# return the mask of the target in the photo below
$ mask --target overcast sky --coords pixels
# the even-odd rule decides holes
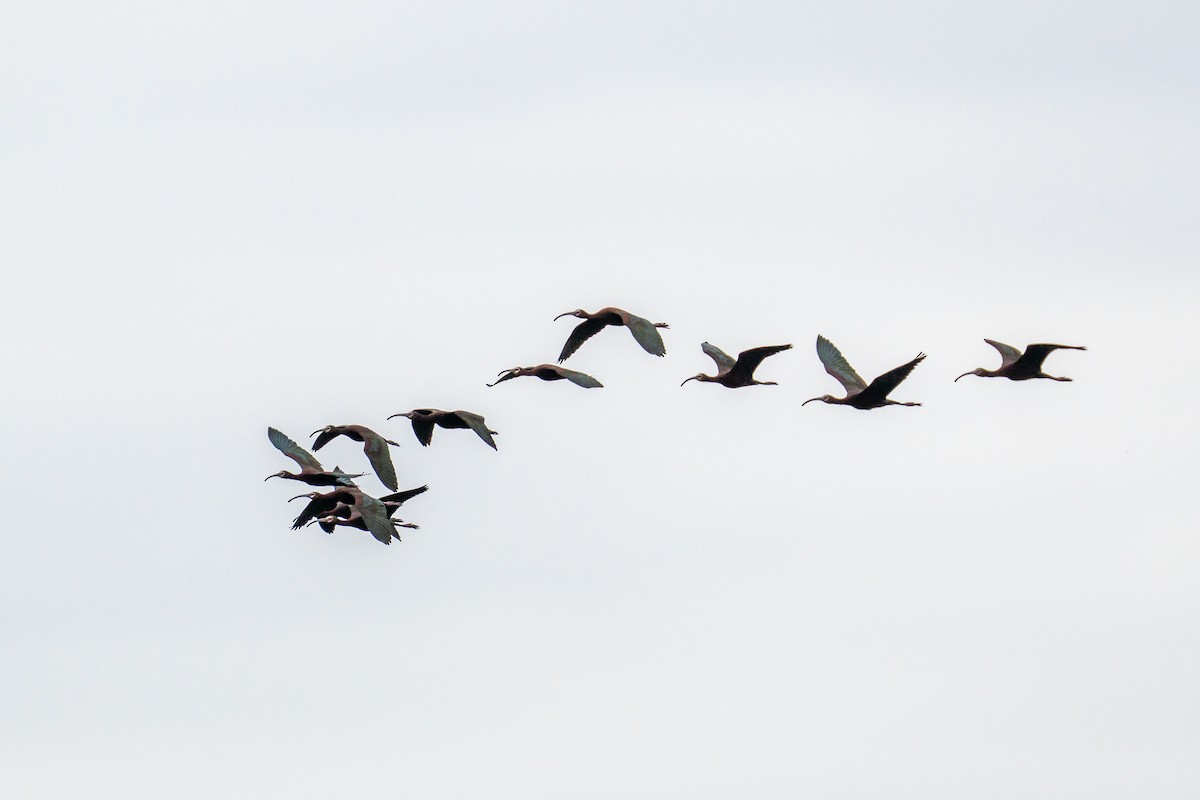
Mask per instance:
[[[1194,798],[1200,795],[1200,548],[1195,519],[1197,254],[1200,250],[1200,13],[1194,3],[1015,2],[639,3],[15,3],[0,24],[0,257],[5,273],[3,479],[12,507],[0,529],[0,772],[11,797],[810,798]],[[402,443],[392,452],[402,488],[429,484],[400,514],[422,527],[387,549],[361,531],[288,530],[304,485],[262,478],[293,465],[267,442],[269,424],[298,440],[327,423],[363,423]],[[669,325],[666,359],[648,357],[622,329],[605,330],[566,363],[605,382],[597,391],[525,378],[486,388],[500,369],[553,361],[575,322],[554,315],[612,304]],[[815,335],[828,336],[867,380],[924,352],[929,356],[892,396],[924,406],[863,411],[802,401],[840,389],[815,356]],[[1088,346],[1051,355],[1045,369],[1074,383],[952,378],[1000,360],[982,338]],[[781,385],[735,390],[680,380],[712,367],[701,341],[729,350],[793,342],[758,374]],[[396,413],[423,406],[479,411],[500,434],[496,453],[468,432],[439,430],[426,450]],[[366,468],[360,445],[340,438],[319,453],[328,467]]]

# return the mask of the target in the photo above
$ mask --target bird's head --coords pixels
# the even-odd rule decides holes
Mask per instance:
[[[281,471],[267,476],[264,481],[274,477],[284,478],[291,477],[291,473],[290,473],[285,470],[281,470]]]
[[[831,395],[827,394],[821,396],[810,399],[801,404],[802,406],[815,401],[821,401],[827,403],[831,403],[836,402],[836,398]]]
[[[566,316],[572,316],[580,318],[586,318],[587,314],[586,310],[580,309],[576,309],[576,310],[565,312],[555,317],[555,321],[560,318]]]
[[[318,434],[325,433],[329,432],[333,430],[335,426],[328,425],[318,430],[311,433],[310,436],[317,436]]]
[[[965,376],[969,375],[984,376],[985,372],[984,368],[977,368],[973,370],[965,373],[964,373],[956,378],[955,382]]]
[[[685,385],[689,381],[695,380],[703,382],[709,380],[709,376],[703,373],[698,373],[698,374],[688,378],[679,385],[681,386]]]

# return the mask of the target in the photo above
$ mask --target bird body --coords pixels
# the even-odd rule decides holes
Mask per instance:
[[[353,478],[360,477],[366,473],[353,474],[343,473],[338,466],[332,471],[326,471],[314,456],[280,431],[269,426],[268,437],[272,444],[301,467],[301,473],[292,473],[284,470],[268,476],[264,480],[276,477],[298,480],[312,486],[354,486]]]
[[[357,529],[369,531],[377,540],[386,545],[390,545],[392,538],[400,542],[400,537],[394,528],[400,527],[414,529],[418,529],[419,525],[391,519],[386,520],[387,527],[386,531],[368,525],[367,520],[358,509],[353,509],[346,507],[343,514],[336,513],[314,519],[313,522],[317,523],[326,533],[331,533],[336,526],[352,527]]]
[[[563,348],[558,359],[560,364],[577,351],[584,342],[608,326],[626,326],[637,342],[646,352],[660,357],[665,355],[665,346],[656,328],[669,328],[666,323],[654,323],[616,307],[605,307],[594,313],[579,309],[558,315],[555,320],[565,316],[574,316],[585,320],[573,330]]]
[[[450,429],[471,429],[493,449],[498,449],[493,437],[499,433],[489,429],[483,417],[475,413],[460,410],[454,411],[447,411],[436,409],[416,409],[409,412],[400,413],[389,416],[389,420],[396,417],[405,417],[411,420],[414,433],[423,446],[428,446],[431,442],[435,425]]]
[[[357,487],[341,487],[325,494],[312,493],[298,497],[307,496],[311,498],[309,505],[293,523],[294,530],[309,522],[318,514],[332,515],[340,504],[353,510],[352,517],[356,514],[363,527],[385,544],[389,543],[393,533],[390,516],[384,501],[367,494]]]
[[[888,399],[887,395],[899,385],[926,356],[922,353],[912,360],[879,376],[868,385],[853,369],[835,346],[825,337],[818,335],[816,347],[818,355],[828,373],[842,384],[847,393],[845,397],[838,398],[828,394],[805,401],[802,405],[818,400],[830,404],[848,405],[861,410],[867,410],[889,405],[920,406],[915,402],[901,402]]]
[[[1001,366],[995,370],[978,368],[958,376],[955,381],[968,375],[974,375],[984,377],[1002,377],[1017,381],[1021,381],[1041,378],[1064,382],[1070,382],[1072,378],[1051,376],[1042,372],[1042,366],[1046,357],[1053,351],[1060,349],[1086,350],[1086,347],[1039,343],[1029,345],[1023,353],[1014,347],[994,340],[983,339],[1000,353],[1002,360]]]
[[[568,380],[577,385],[586,388],[602,388],[603,384],[593,377],[584,373],[568,369],[559,365],[549,364],[541,364],[533,367],[516,367],[501,372],[497,381],[486,385],[490,387],[494,386],[501,382],[518,377],[531,376],[546,381]]]
[[[388,488],[394,491],[398,489],[398,484],[388,445],[400,446],[397,442],[384,438],[370,429],[360,425],[330,425],[309,435],[318,436],[313,445],[313,450],[319,450],[330,441],[341,434],[353,440],[364,443],[364,452],[381,482]]]
[[[772,381],[758,381],[752,375],[764,359],[772,355],[792,348],[792,344],[759,347],[742,351],[735,360],[712,344],[705,342],[701,346],[702,350],[714,360],[718,370],[717,375],[711,376],[701,373],[685,380],[681,386],[692,380],[717,383],[729,388],[739,388],[755,385],[778,385]]]
[[[325,516],[335,512],[340,507],[352,507],[360,503],[363,493],[355,487],[338,489],[324,493],[311,492],[291,498],[293,500],[305,497],[309,498],[309,502],[300,514],[293,520],[292,529],[299,529],[316,517]],[[386,515],[390,517],[408,500],[428,490],[428,485],[383,496],[377,499],[384,504]]]

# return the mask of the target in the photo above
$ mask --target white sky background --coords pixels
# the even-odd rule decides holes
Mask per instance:
[[[0,253],[6,278],[3,483],[14,502],[0,537],[0,772],[13,797],[362,797],[1195,798],[1200,790],[1200,596],[1196,590],[1194,357],[1200,121],[1195,3],[642,3],[12,4],[0,28]],[[299,440],[326,423],[365,423],[394,438],[401,486],[431,485],[400,514],[423,525],[387,549],[359,531],[288,531],[303,484],[261,479],[292,465],[266,442],[268,424]],[[624,331],[606,330],[567,363],[606,382],[595,391],[525,379],[485,388],[501,368],[553,360],[574,323],[554,314],[612,304],[669,324],[666,359],[648,358]],[[867,380],[925,350],[930,356],[893,395],[926,406],[863,412],[801,401],[837,389],[812,350],[817,332],[828,335]],[[1088,345],[1046,361],[1072,384],[952,378],[999,359],[981,338]],[[706,339],[728,350],[793,341],[759,371],[781,386],[738,391],[679,381],[713,365],[698,349]],[[427,450],[390,414],[422,406],[479,410],[500,433],[498,454],[465,432],[439,430]],[[364,468],[360,446],[341,438],[318,454],[327,465]]]

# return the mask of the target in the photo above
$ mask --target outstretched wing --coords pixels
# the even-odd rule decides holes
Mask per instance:
[[[565,344],[558,358],[560,364],[579,349],[582,344],[605,327],[604,319],[586,319],[573,330]]]
[[[701,346],[703,352],[713,359],[716,364],[718,372],[718,377],[722,376],[730,371],[735,367],[736,361],[718,347],[707,342],[703,342]]]
[[[381,482],[388,488],[394,491],[398,488],[398,484],[388,444],[381,436],[364,428],[364,437],[364,451],[373,469]]]
[[[593,377],[587,374],[577,371],[571,370],[560,366],[555,369],[562,377],[584,388],[602,388],[603,384]]]
[[[491,447],[498,450],[497,446],[488,427],[485,422],[484,417],[474,413],[459,410],[455,412],[455,415],[474,431]]]
[[[314,441],[312,446],[314,451],[319,450],[326,444],[338,436],[342,435],[343,431],[339,429],[338,430],[328,431],[323,431]]]
[[[791,348],[791,344],[775,346],[766,346],[745,350],[740,353],[731,371],[740,382],[748,381],[753,378],[754,371],[766,357]]]
[[[640,346],[647,352],[653,355],[661,357],[665,355],[665,346],[655,324],[645,319],[624,311],[624,323]]]
[[[311,519],[328,514],[338,503],[338,492],[335,490],[312,498],[302,511],[293,521],[292,529],[297,530],[305,526]]]
[[[827,372],[842,384],[848,396],[858,394],[867,388],[867,384],[855,371],[836,347],[825,337],[818,335],[816,347],[817,353]]]
[[[411,421],[413,430],[416,437],[423,446],[430,446],[435,424],[432,419],[419,417],[414,416]]]
[[[993,347],[1000,353],[1002,360],[1002,364],[1000,370],[1006,368],[1020,359],[1022,355],[1021,351],[1010,345],[984,338],[984,341]],[[1027,349],[1026,353],[1030,352]]]
[[[393,503],[397,508],[409,499],[427,491],[429,487],[427,485],[407,490],[406,490],[383,496],[378,499],[385,503]],[[394,513],[394,510],[388,514]]]
[[[325,471],[319,461],[310,453],[277,429],[268,427],[268,438],[273,445],[288,457],[295,461],[301,468],[319,472]]]
[[[390,545],[394,531],[385,506],[379,499],[363,494],[356,506],[369,532],[378,540],[386,545]]]
[[[881,402],[901,383],[926,356],[923,352],[911,361],[879,376],[859,395],[865,403]]]
[[[1040,372],[1045,358],[1052,352],[1058,349],[1073,349],[1086,350],[1086,347],[1039,343],[1029,345],[1018,359],[1018,369],[1024,371]]]

